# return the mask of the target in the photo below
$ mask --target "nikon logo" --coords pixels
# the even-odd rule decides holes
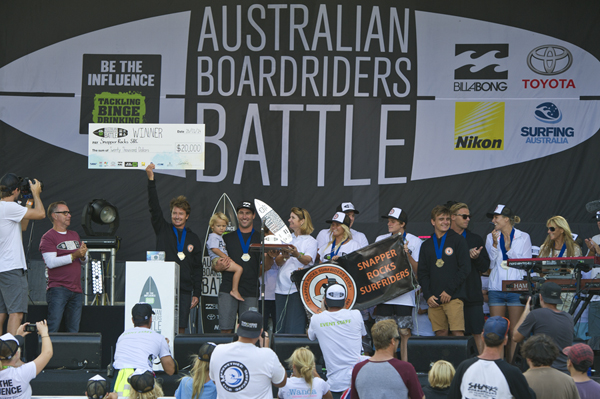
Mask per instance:
[[[455,131],[454,138],[455,150],[503,150],[504,138],[504,124],[505,104],[502,102],[457,102],[455,105]]]

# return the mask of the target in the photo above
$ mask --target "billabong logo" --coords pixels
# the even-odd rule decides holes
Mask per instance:
[[[455,131],[454,135],[455,145],[455,150],[503,150],[504,138],[504,126],[505,106],[505,102],[457,102],[455,105]]]
[[[554,124],[559,123],[562,119],[562,114],[556,105],[550,102],[546,102],[537,106],[534,114],[536,119],[541,122]]]
[[[162,312],[160,296],[156,285],[152,277],[148,277],[142,289],[139,302],[142,303],[149,303],[155,313],[152,318],[152,324],[151,329],[161,334],[162,328]]]
[[[508,71],[505,63],[508,59],[509,49],[509,44],[455,44],[455,54],[461,66],[454,70],[454,79],[459,80],[496,80],[508,78]]]
[[[527,57],[527,66],[534,72],[541,75],[558,75],[568,70],[572,64],[573,60],[573,57],[570,51],[564,47],[557,45],[543,45],[537,47],[530,52]]]
[[[104,128],[98,129],[94,131],[93,132],[94,135],[105,138],[118,138],[125,137],[128,135],[128,131],[126,129],[110,127],[106,127]]]

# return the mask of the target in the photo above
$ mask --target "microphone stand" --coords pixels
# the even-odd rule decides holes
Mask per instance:
[[[260,236],[261,244],[260,254],[262,265],[262,271],[261,288],[260,292],[262,305],[261,308],[261,312],[264,321],[265,307],[265,299],[266,295],[265,290],[265,261],[266,263],[265,250],[264,242],[265,234],[265,222],[261,217],[261,238]]]

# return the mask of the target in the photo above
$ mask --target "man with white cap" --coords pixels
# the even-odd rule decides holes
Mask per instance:
[[[25,326],[30,323],[26,323],[18,327],[16,337],[9,333],[0,336],[0,398],[8,398],[13,399],[30,398],[32,394],[30,383],[45,367],[52,357],[53,353],[52,343],[49,336],[46,321],[44,320],[35,324],[37,331],[41,338],[42,346],[40,355],[34,361],[23,364],[20,359],[21,357],[21,347],[23,343],[23,337],[30,333],[24,331]]]
[[[328,381],[334,399],[339,398],[343,392],[350,387],[353,367],[359,362],[362,348],[362,336],[366,335],[366,331],[361,313],[357,310],[345,309],[346,291],[341,284],[332,284],[327,287],[324,297],[325,306],[327,310],[312,316],[308,331],[308,338],[313,341],[317,339],[325,360]]]
[[[415,306],[415,290],[411,291],[378,305],[375,311],[375,318],[376,322],[388,319],[393,319],[397,324],[399,329],[401,341],[400,347],[401,353],[401,360],[408,361],[407,344],[413,325],[412,313]],[[413,273],[416,277],[418,270],[418,257],[422,241],[418,237],[406,232],[405,229],[408,221],[408,217],[406,211],[398,207],[393,207],[387,215],[381,217],[388,220],[388,233],[378,236],[375,241],[377,242],[392,237],[401,237],[404,244],[404,248]]]
[[[272,385],[279,387],[285,386],[287,378],[284,369],[274,351],[267,347],[260,348],[255,345],[263,332],[263,319],[261,314],[253,310],[248,310],[241,314],[237,332],[239,340],[233,343],[217,345],[210,358],[209,377],[215,382],[218,398],[245,398],[268,399],[273,398]]]
[[[352,226],[355,220],[355,215],[359,214],[359,212],[351,202],[343,202],[336,208],[336,212],[343,212],[348,216],[350,221],[349,226],[353,239],[357,242],[360,248],[370,245],[365,235],[361,232],[352,229]],[[318,248],[320,248],[330,240],[331,234],[331,228],[321,230],[317,236],[317,240]]]
[[[169,375],[174,375],[177,371],[177,364],[171,355],[167,338],[151,329],[153,311],[151,305],[147,303],[136,303],[132,309],[132,319],[134,327],[126,330],[119,336],[116,346],[113,366],[118,373],[114,386],[114,392],[122,392],[126,395],[129,391],[128,377],[137,369],[141,369],[152,371],[154,360],[159,359],[164,371]]]
[[[515,327],[513,338],[514,342],[520,342],[532,335],[543,333],[553,338],[560,351],[559,355],[551,366],[567,374],[567,356],[561,351],[565,348],[572,345],[574,326],[573,317],[568,313],[557,309],[557,305],[562,304],[561,293],[561,289],[559,285],[553,282],[544,282],[540,290],[539,300],[541,308],[530,310],[531,297],[529,297],[523,313],[519,321]]]

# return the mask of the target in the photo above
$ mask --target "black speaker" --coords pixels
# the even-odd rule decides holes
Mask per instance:
[[[79,369],[101,369],[102,337],[101,333],[49,333],[53,347],[53,355],[45,369],[58,369],[62,368],[74,370]],[[38,338],[39,352],[41,352],[41,336]]]
[[[192,365],[191,356],[198,353],[200,346],[208,342],[212,342],[216,344],[232,343],[237,334],[225,334],[216,333],[212,334],[194,334],[190,335],[180,334],[174,337],[174,357],[178,364],[180,369],[183,369],[188,366]]]
[[[412,336],[408,341],[408,360],[415,368],[418,373],[428,373],[432,365],[438,360],[445,360],[453,364],[456,369],[463,360],[477,356],[478,352],[473,336],[463,337],[455,337],[451,336],[445,337],[430,337]]]
[[[317,341],[311,341],[306,334],[273,334],[271,343],[271,347],[278,357],[282,365],[287,369],[288,367],[286,362],[297,348],[308,346],[314,355],[318,372],[325,364],[321,349]]]

